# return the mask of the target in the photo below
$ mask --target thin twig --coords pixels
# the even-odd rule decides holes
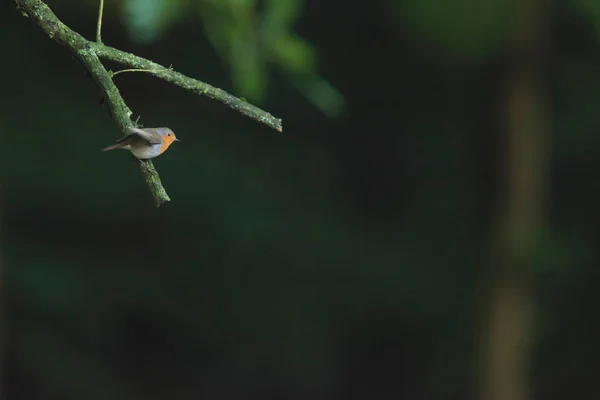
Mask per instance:
[[[96,42],[98,43],[102,43],[101,36],[102,21],[103,17],[104,0],[100,0],[99,3],[99,8],[97,25],[96,38]]]
[[[137,72],[154,73],[158,72],[157,70],[147,69],[139,69],[134,68],[130,69],[125,69],[114,72],[110,72],[113,77],[118,74],[122,73],[131,72]],[[170,70],[172,70],[171,67]]]
[[[92,42],[72,30],[59,20],[49,7],[42,0],[14,0],[21,11],[32,20],[53,40],[69,49],[88,71],[90,75],[101,89],[112,116],[121,131],[126,134],[128,128],[134,125],[131,120],[132,113],[121,96],[118,89],[114,84],[110,75],[94,51],[91,47]],[[151,161],[138,161],[143,177],[157,205],[171,201],[162,184],[159,176]]]
[[[71,29],[59,20],[49,7],[41,0],[14,0],[21,12],[32,20],[53,40],[69,49],[83,64],[98,85],[102,89],[113,118],[124,134],[128,127],[134,126],[131,120],[132,113],[127,106],[112,80],[112,76],[106,69],[100,60],[101,58],[128,66],[130,70],[142,70],[185,89],[221,102],[233,109],[255,120],[281,132],[282,128],[282,121],[268,113],[220,89],[198,80],[189,77],[146,59],[102,44],[101,39],[101,27],[104,1],[100,0],[99,15],[97,29],[96,42],[90,41]],[[139,163],[146,182],[158,206],[170,200],[151,161],[143,161]]]
[[[209,84],[187,76],[142,57],[129,53],[101,44],[91,43],[89,44],[100,58],[119,63],[135,69],[153,70],[152,75],[197,94],[206,96],[214,100],[218,101],[243,114],[276,130],[282,133],[282,121],[269,113],[219,88],[217,88]]]

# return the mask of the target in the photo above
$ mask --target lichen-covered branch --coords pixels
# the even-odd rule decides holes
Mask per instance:
[[[60,21],[48,6],[40,0],[14,0],[18,7],[24,15],[32,19],[50,38],[69,49],[82,63],[97,84],[101,88],[113,118],[123,133],[133,124],[130,118],[132,114],[119,92],[111,77],[90,45],[92,43],[76,32],[72,30]],[[162,185],[159,175],[151,161],[139,161],[141,172],[157,206],[171,200]]]
[[[212,86],[204,82],[186,76],[178,72],[154,62],[132,54],[101,44],[91,43],[91,45],[97,55],[101,58],[122,64],[137,70],[142,70],[164,80],[197,94],[206,96],[212,99],[223,103],[233,109],[280,132],[282,131],[282,121],[269,113],[238,98],[221,89]]]
[[[233,109],[255,120],[281,132],[282,128],[282,122],[268,113],[230,94],[223,90],[189,77],[141,57],[116,49],[104,45],[101,41],[101,13],[103,4],[101,2],[96,35],[97,42],[90,41],[85,38],[62,23],[47,5],[42,0],[13,0],[23,15],[30,18],[53,40],[69,49],[82,63],[97,84],[102,90],[112,115],[120,130],[125,133],[129,127],[134,125],[131,119],[132,112],[127,106],[112,79],[111,75],[99,59],[105,59],[148,72],[158,77],[185,89],[221,102]],[[148,186],[153,196],[157,206],[170,200],[151,161],[139,161],[141,171]]]
[[[95,53],[87,46],[77,52],[78,56],[92,77],[105,94],[109,108],[114,119],[122,132],[126,132],[129,127],[133,125],[130,118],[132,113],[124,101],[110,75],[106,70]],[[149,188],[152,194],[157,207],[166,202],[171,201],[161,182],[160,177],[153,164],[150,160],[136,160],[139,164],[145,182]]]
[[[87,47],[78,51],[79,58],[86,67],[91,76],[102,89],[107,99],[108,106],[113,117],[122,132],[126,132],[128,127],[132,126],[131,119],[131,111],[119,93],[119,90],[95,53]],[[164,203],[171,200],[161,181],[152,161],[134,159],[139,163],[142,174],[157,207]]]

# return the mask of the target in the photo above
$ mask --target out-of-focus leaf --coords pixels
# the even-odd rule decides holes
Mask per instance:
[[[213,0],[211,1],[204,1],[196,3],[197,9],[197,13],[202,22],[204,32],[211,44],[212,44],[224,63],[229,63],[229,44],[236,26],[236,24],[224,3],[228,0]]]
[[[150,43],[158,39],[171,24],[175,23],[184,15],[188,5],[187,0],[125,0],[123,11],[126,26],[133,41],[141,43]]]
[[[231,69],[234,85],[239,94],[247,98],[252,101],[259,101],[263,99],[264,94],[266,87],[266,71],[264,63],[260,54],[256,38],[253,34],[251,27],[245,26],[239,26],[234,32],[234,37],[231,41]]]
[[[270,42],[272,55],[281,68],[291,73],[300,74],[313,73],[316,68],[316,57],[315,52],[312,46],[304,40],[296,36],[285,36]]]
[[[265,35],[276,38],[285,33],[291,28],[301,13],[303,2],[302,0],[267,0],[266,3],[265,11],[263,12],[261,26]]]
[[[345,104],[344,97],[331,85],[328,82],[317,75],[316,75],[302,79],[292,79],[295,85],[302,94],[314,105],[322,112],[329,117],[335,117],[340,115],[344,108]]]
[[[257,0],[200,0],[192,2],[188,0],[125,0],[124,11],[127,26],[131,36],[138,42],[149,43],[159,38],[170,25],[185,17],[190,7],[195,5],[206,35],[224,64],[229,68],[234,88],[237,94],[253,102],[262,102],[268,86],[268,67],[277,66],[292,80],[294,85],[320,110],[330,116],[339,114],[344,105],[343,96],[316,73],[317,63],[316,51],[312,45],[294,33],[293,26],[301,13],[304,0],[268,0],[262,3],[259,9]]]

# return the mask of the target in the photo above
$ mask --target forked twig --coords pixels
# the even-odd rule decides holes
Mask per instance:
[[[24,15],[29,17],[53,40],[66,47],[79,59],[102,90],[114,120],[122,132],[127,132],[128,128],[135,125],[131,120],[132,114],[119,92],[112,79],[116,74],[124,72],[146,72],[197,94],[201,94],[221,102],[235,110],[278,131],[282,132],[282,121],[268,113],[220,89],[198,80],[189,77],[139,56],[106,46],[101,42],[101,34],[104,0],[100,0],[95,42],[86,39],[60,21],[48,6],[41,0],[13,0]],[[145,180],[155,200],[157,206],[170,200],[151,161],[140,161],[139,164]],[[100,60],[101,58],[119,63],[130,68],[113,73],[109,73]]]

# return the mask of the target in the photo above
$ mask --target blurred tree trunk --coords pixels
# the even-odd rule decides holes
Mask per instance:
[[[548,5],[545,0],[522,0],[519,5],[511,45],[511,52],[502,108],[507,122],[504,140],[506,173],[498,203],[497,217],[493,225],[490,267],[482,322],[479,372],[480,400],[523,400],[531,398],[530,371],[532,348],[532,334],[535,316],[534,273],[539,237],[543,224],[547,154],[546,148],[547,132],[545,96],[545,48],[548,38],[544,36]]]

